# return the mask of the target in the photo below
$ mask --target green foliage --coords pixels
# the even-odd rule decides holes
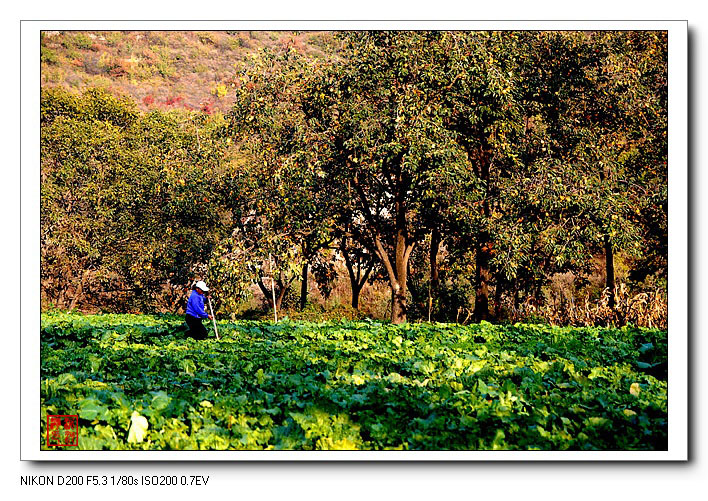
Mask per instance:
[[[42,128],[42,268],[45,293],[65,307],[69,305],[68,290],[74,296],[73,305],[82,293],[100,294],[106,290],[129,290],[131,295],[112,299],[119,304],[126,302],[145,308],[158,307],[157,298],[165,300],[165,287],[175,296],[167,301],[181,300],[181,290],[197,271],[195,265],[207,263],[211,249],[224,231],[221,213],[211,206],[221,207],[226,185],[218,180],[228,172],[220,168],[224,143],[214,133],[220,127],[219,116],[205,118],[196,114],[158,111],[140,115],[131,101],[116,98],[104,91],[90,89],[79,96],[55,89],[43,92],[41,108]]]
[[[56,312],[41,316],[41,421],[44,428],[47,414],[79,414],[79,449],[306,450],[336,449],[357,450],[666,450],[667,442],[666,332],[646,329],[561,328],[519,324],[511,326],[438,324],[396,325],[366,321],[273,323],[253,321],[219,324],[221,339],[198,342],[183,337],[180,318],[121,315],[86,316]]]
[[[304,84],[303,75],[309,72],[308,61],[291,49],[277,52],[267,51],[257,53],[245,63],[233,107],[227,118],[229,124],[228,133],[234,136],[242,154],[247,160],[241,166],[244,175],[240,179],[241,187],[236,191],[249,194],[247,201],[240,200],[241,204],[237,210],[238,241],[233,244],[250,248],[249,268],[253,280],[258,283],[265,297],[272,304],[272,296],[265,287],[264,278],[274,277],[277,282],[276,304],[280,303],[292,283],[301,272],[302,266],[316,260],[318,253],[332,242],[335,190],[322,173],[314,169],[315,142],[309,133],[301,99]]]
[[[84,50],[90,49],[92,47],[93,43],[92,39],[86,33],[80,32],[76,32],[65,37],[64,41],[64,45],[68,48],[76,48]]]
[[[120,44],[124,37],[124,33],[119,31],[111,31],[105,33],[106,44],[110,46],[116,46]]]
[[[167,78],[173,77],[175,75],[176,71],[168,48],[161,46],[151,46],[151,50],[155,53],[156,59],[154,64],[157,71],[162,77]]]
[[[138,112],[134,102],[126,97],[120,98],[102,89],[88,89],[80,96],[58,88],[43,89],[40,107],[41,112],[40,117],[42,124],[48,126],[59,118],[66,120],[76,119],[81,120],[90,125],[96,122],[109,124],[118,127],[125,127],[134,123],[138,116]]]
[[[40,56],[41,62],[45,62],[52,65],[56,64],[60,61],[58,56],[56,52],[46,47],[42,46],[40,52]]]
[[[665,61],[648,57],[663,42],[655,34],[609,33],[598,36],[576,32],[382,32],[337,33],[341,48],[336,57],[317,62],[300,56],[295,49],[254,54],[252,66],[245,71],[230,118],[233,132],[256,160],[256,169],[267,173],[277,184],[293,174],[314,200],[319,185],[328,186],[326,207],[333,210],[336,235],[351,236],[381,262],[394,294],[394,320],[405,320],[408,260],[430,231],[439,230],[453,255],[462,256],[474,251],[474,276],[475,318],[487,318],[489,285],[509,294],[528,293],[536,295],[556,272],[588,273],[593,255],[604,251],[610,260],[615,249],[639,257],[643,232],[639,199],[666,184],[664,178],[635,169],[644,148],[656,167],[667,151],[661,128],[667,108],[661,98],[652,99],[652,92],[661,92]],[[660,240],[662,217],[649,233]],[[647,124],[635,119],[650,114],[653,120]],[[286,188],[287,193],[296,192],[298,184]]]

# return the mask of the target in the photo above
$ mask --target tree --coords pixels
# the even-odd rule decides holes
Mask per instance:
[[[299,218],[326,234],[334,229],[342,245],[353,241],[381,264],[392,292],[392,322],[406,322],[410,260],[416,247],[427,238],[431,301],[440,285],[437,256],[443,241],[453,259],[473,257],[474,319],[483,320],[499,314],[504,294],[516,298],[524,291],[542,303],[542,288],[555,272],[586,271],[599,243],[610,264],[616,247],[629,253],[639,243],[641,222],[635,208],[641,195],[662,184],[662,171],[639,175],[638,163],[661,159],[661,102],[649,98],[661,88],[661,63],[652,65],[648,54],[662,44],[660,38],[645,47],[642,34],[623,35],[564,32],[359,32],[338,34],[342,46],[335,56],[318,62],[300,58],[293,49],[278,57],[267,56],[244,76],[242,91],[232,116],[251,157],[263,159],[264,179],[284,183],[294,202],[283,203],[274,198],[258,212],[278,214],[271,231],[291,227]],[[287,231],[302,257],[316,247],[303,245],[306,231]],[[494,292],[495,311],[490,313],[490,294]]]
[[[477,285],[475,309],[477,320],[487,314],[485,283],[493,275],[497,298],[501,299],[503,287],[527,287],[540,304],[541,288],[553,274],[566,271],[587,272],[597,250],[605,255],[607,287],[614,292],[614,250],[619,249],[636,256],[644,231],[638,217],[649,195],[666,186],[665,169],[665,58],[661,56],[667,45],[658,34],[649,32],[597,33],[567,32],[526,32],[470,35],[481,52],[487,47],[490,62],[505,76],[500,100],[488,101],[497,97],[494,78],[487,79],[487,90],[479,86],[483,100],[467,98],[475,95],[474,88],[449,95],[459,118],[453,123],[468,151],[473,144],[482,149],[477,158],[489,160],[489,171],[482,167],[479,172],[485,186],[480,233],[485,244],[477,250]],[[470,81],[484,63],[468,59]],[[477,53],[469,48],[462,53],[449,51],[461,61]],[[492,75],[494,66],[485,66]],[[490,133],[485,144],[484,132]]]
[[[575,269],[586,267],[593,253],[600,252],[604,255],[606,284],[613,306],[615,287],[614,257],[617,250],[640,257],[645,234],[661,235],[666,213],[662,198],[666,193],[666,34],[650,32],[601,32],[597,33],[543,33],[534,37],[527,75],[536,94],[529,98],[536,106],[534,119],[543,124],[544,136],[552,152],[544,162],[546,171],[563,182],[541,184],[544,210],[562,224],[548,224],[548,242],[557,263]],[[655,213],[652,223],[642,220],[645,213]]]
[[[192,114],[154,112],[140,115],[131,101],[114,97],[105,91],[89,90],[79,96],[58,90],[44,90],[42,96],[42,197],[42,265],[45,296],[63,307],[75,307],[90,292],[95,303],[104,304],[108,298],[125,307],[159,308],[166,293],[170,302],[182,297],[182,288],[191,280],[194,266],[206,262],[211,248],[223,232],[219,175],[222,144],[213,134],[219,118]],[[68,294],[74,297],[67,305]]]
[[[466,159],[453,134],[444,125],[444,116],[439,112],[440,70],[435,58],[443,51],[440,32],[367,32],[363,33],[341,33],[343,48],[338,58],[316,75],[306,89],[304,108],[311,128],[320,145],[317,165],[324,172],[329,185],[347,187],[345,206],[354,221],[362,222],[364,230],[356,238],[381,264],[387,276],[392,296],[392,322],[405,322],[407,318],[407,293],[408,261],[416,245],[430,229],[431,222],[423,218],[424,207],[448,195],[439,191],[440,179],[465,178],[468,172]]]
[[[242,165],[244,172],[242,189],[252,194],[248,204],[238,209],[243,238],[253,246],[258,260],[263,261],[267,255],[273,257],[278,267],[276,308],[298,274],[301,278],[300,308],[306,305],[308,269],[318,253],[332,244],[332,198],[336,190],[326,184],[323,175],[315,171],[312,160],[316,153],[305,120],[300,96],[303,90],[304,76],[311,72],[311,62],[302,56],[291,46],[279,51],[265,50],[256,54],[243,69],[235,95],[235,102],[229,116],[229,134],[236,139],[237,146],[249,160]],[[260,273],[263,267],[255,266],[259,273],[256,282],[269,303],[274,303]]]
[[[591,214],[591,219],[602,235],[606,267],[606,285],[610,292],[610,305],[614,306],[615,287],[614,266],[614,253],[618,249],[638,257],[643,253],[644,234],[656,235],[659,242],[666,242],[667,132],[667,56],[668,44],[665,32],[610,32],[594,37],[591,47],[602,56],[602,62],[591,75],[595,83],[595,88],[588,111],[590,118],[585,128],[588,138],[601,146],[601,154],[594,158],[598,184],[593,191],[598,192],[604,204]],[[658,217],[648,222],[643,213],[654,212]],[[667,249],[659,243],[658,249]]]
[[[350,237],[351,233],[345,231],[339,238],[339,246],[338,250],[343,256],[349,279],[352,292],[351,304],[354,309],[359,309],[359,298],[364,285],[375,276],[377,267],[376,258],[363,246],[356,240]]]

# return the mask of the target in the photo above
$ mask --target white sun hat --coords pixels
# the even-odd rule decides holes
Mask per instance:
[[[198,281],[195,285],[195,287],[200,289],[205,292],[208,292],[209,290],[204,281]]]

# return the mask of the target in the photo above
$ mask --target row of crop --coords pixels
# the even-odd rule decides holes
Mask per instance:
[[[390,353],[400,356],[410,346],[415,344],[439,354],[441,348],[468,350],[484,346],[497,349],[508,349],[519,355],[536,357],[547,360],[560,356],[570,359],[576,366],[605,365],[621,360],[635,363],[638,369],[653,369],[652,375],[665,380],[667,361],[667,332],[660,330],[626,327],[620,329],[555,327],[523,324],[497,326],[485,323],[468,326],[453,324],[414,324],[399,326],[378,322],[302,323],[286,323],[274,324],[256,321],[243,321],[239,323],[218,322],[222,338],[239,340],[244,338],[262,339],[268,344],[298,340],[336,344],[335,350],[370,351],[375,349],[376,353]],[[91,341],[160,344],[184,339],[186,331],[183,320],[175,316],[119,315],[86,316],[73,314],[58,313],[42,315],[42,338],[45,343],[77,341],[83,343]]]

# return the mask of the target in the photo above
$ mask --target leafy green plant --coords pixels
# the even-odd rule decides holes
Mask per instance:
[[[643,329],[563,328],[524,324],[510,326],[438,324],[397,325],[369,321],[305,322],[219,322],[220,340],[195,341],[185,338],[181,317],[138,315],[81,315],[56,311],[41,315],[41,417],[43,434],[47,414],[79,414],[79,449],[228,450],[325,450],[662,450],[667,448],[667,375],[650,367],[666,363],[666,331]]]

